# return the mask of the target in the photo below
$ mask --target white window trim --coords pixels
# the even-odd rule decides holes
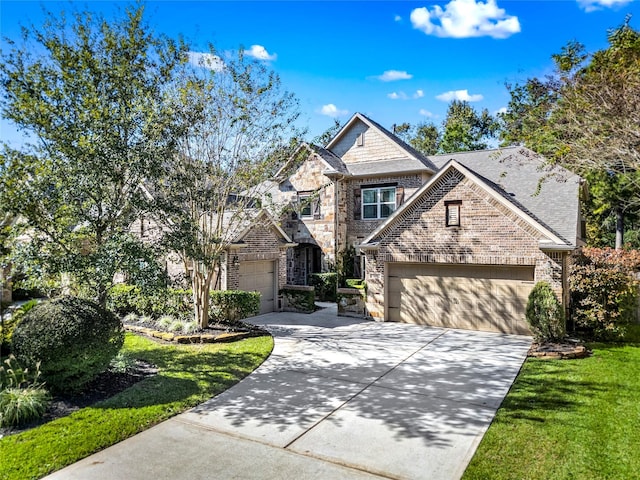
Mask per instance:
[[[367,187],[361,189],[361,218],[364,220],[377,220],[387,218],[397,209],[396,196],[397,191],[395,186],[382,186],[380,187]],[[393,202],[381,202],[381,190],[393,189]],[[376,199],[377,199],[375,203],[365,203],[365,191],[376,190]],[[371,206],[376,204],[376,217],[367,217],[365,214],[365,206]],[[393,205],[393,209],[386,218],[381,216],[381,209],[382,205]]]

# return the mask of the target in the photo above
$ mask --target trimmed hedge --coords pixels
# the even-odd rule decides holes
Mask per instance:
[[[124,331],[121,321],[113,314],[91,301],[74,297],[64,297],[54,300],[42,302],[31,309],[17,325],[12,337],[12,350],[18,361],[32,369],[40,361],[40,370],[47,387],[54,391],[60,392],[77,390],[109,367],[110,362],[122,347],[124,339]]]
[[[291,285],[283,287],[278,293],[283,296],[284,304],[284,311],[293,311],[297,312],[310,313],[315,311],[315,291],[312,287],[296,286],[292,286]]]
[[[136,286],[123,284],[119,284],[112,288],[107,304],[110,309],[122,317],[132,312],[138,315],[148,315],[154,317],[159,317],[163,315],[168,315],[180,318],[189,317],[193,314],[193,299],[191,290],[174,289],[163,289],[153,292],[146,292]],[[259,314],[260,308],[260,294],[256,292],[249,292],[234,290],[210,291],[210,319],[217,321],[224,320],[235,321]]]
[[[210,311],[210,317],[216,320],[220,320],[237,321],[249,317],[257,315],[260,310],[260,293],[234,290],[229,290],[225,291],[210,291],[211,302]]]
[[[332,302],[337,300],[337,290],[338,274],[333,272],[327,273],[317,273],[309,275],[309,284],[315,288],[316,299],[320,301],[327,301]]]
[[[170,315],[177,317],[191,315],[192,307],[192,297],[191,290],[177,289],[168,288],[151,291],[145,291],[135,285],[121,284],[117,284],[112,287],[108,295],[107,307],[112,311],[121,316],[125,316],[129,313],[134,313],[138,315],[147,315],[151,316]]]

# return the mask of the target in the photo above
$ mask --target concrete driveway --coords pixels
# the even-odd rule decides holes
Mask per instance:
[[[275,338],[275,349],[267,361],[246,379],[204,404],[54,474],[51,479],[282,479],[359,479],[376,478],[421,479],[459,479],[524,361],[531,339],[526,337],[388,323],[378,323],[336,317],[335,308],[328,307],[313,314],[275,313],[253,318],[253,323],[266,326]]]

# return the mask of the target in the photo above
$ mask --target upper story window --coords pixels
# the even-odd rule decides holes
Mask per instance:
[[[313,211],[311,199],[308,195],[299,195],[300,213],[300,218],[313,218]]]
[[[362,188],[362,219],[380,219],[389,217],[396,209],[396,187],[378,187],[374,188]]]
[[[298,212],[300,218],[305,219],[320,219],[320,199],[313,195],[313,192],[306,192],[304,193],[298,193],[298,202],[299,208]]]

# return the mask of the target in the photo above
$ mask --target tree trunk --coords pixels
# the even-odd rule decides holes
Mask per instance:
[[[201,328],[207,328],[208,326],[210,299],[209,293],[213,274],[210,269],[204,268],[205,272],[201,272],[194,268],[191,275],[194,307],[194,318],[197,324]]]
[[[619,206],[616,210],[616,234],[615,249],[619,250],[622,249],[624,241],[624,212]]]

